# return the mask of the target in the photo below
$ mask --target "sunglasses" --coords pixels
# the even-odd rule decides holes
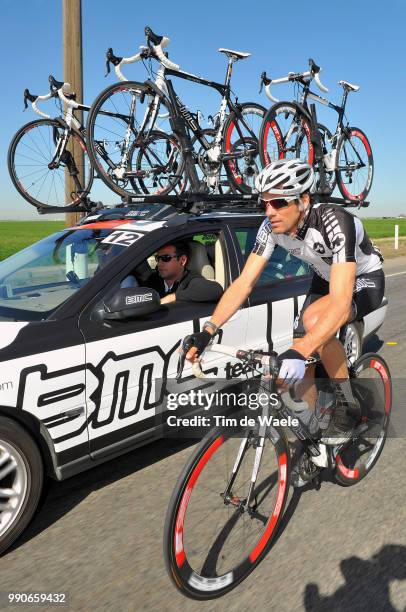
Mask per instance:
[[[259,200],[264,209],[266,209],[270,204],[274,209],[278,210],[286,207],[289,206],[290,202],[294,201],[295,198],[287,200],[282,198],[267,200],[260,198]]]
[[[163,254],[165,255],[155,255],[155,261],[157,262],[161,261],[167,263],[171,261],[171,259],[175,258],[179,258],[181,256],[175,255]]]

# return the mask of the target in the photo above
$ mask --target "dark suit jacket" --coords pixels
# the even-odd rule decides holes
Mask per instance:
[[[221,285],[215,281],[207,280],[199,273],[186,270],[182,278],[174,284],[168,292],[166,293],[164,281],[159,275],[157,271],[154,271],[145,282],[145,286],[153,288],[159,293],[160,297],[173,293],[176,295],[176,301],[182,302],[215,302],[219,300],[223,292]]]

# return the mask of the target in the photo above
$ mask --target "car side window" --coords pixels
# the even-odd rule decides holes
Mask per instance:
[[[193,272],[198,272],[207,280],[220,285],[222,290],[226,288],[230,281],[229,265],[223,232],[214,232],[196,233],[185,236],[180,236],[176,240],[187,242],[190,250],[190,256],[187,268]],[[98,319],[103,309],[103,299],[112,296],[119,288],[142,287],[153,287],[156,283],[155,277],[157,273],[155,256],[158,249],[163,245],[158,244],[153,252],[146,253],[146,257],[135,267],[119,275],[114,285],[110,286],[96,306],[94,320]],[[168,310],[179,310],[181,319],[187,320],[193,318],[184,307],[185,303],[190,305],[189,309],[200,304],[203,308],[207,304],[211,313],[214,304],[206,300],[198,301],[184,301],[182,307],[182,301],[170,303],[161,307],[163,311]],[[150,319],[156,323],[159,313],[153,313],[143,317],[144,322]]]
[[[276,280],[308,275],[310,273],[310,269],[307,263],[300,260],[284,249],[277,245],[274,251],[259,279],[256,285],[263,285],[272,282]],[[245,228],[235,228],[235,234],[245,263],[253,248],[255,241],[258,229],[257,227],[249,227]]]

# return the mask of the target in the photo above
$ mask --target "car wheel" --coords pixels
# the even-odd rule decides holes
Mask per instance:
[[[31,436],[20,426],[12,420],[5,417],[0,417],[0,555],[14,542],[27,526],[37,508],[43,485],[44,473],[42,459],[38,448]]]
[[[344,346],[349,363],[353,364],[362,354],[362,327],[361,323],[357,322],[352,322],[348,324],[345,338],[344,342]]]

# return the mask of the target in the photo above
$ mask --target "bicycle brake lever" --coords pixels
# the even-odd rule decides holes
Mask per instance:
[[[26,107],[22,110],[26,110],[28,107],[28,105],[27,100],[28,100],[33,103],[34,102],[36,101],[37,97],[37,96],[30,94],[30,93],[27,87],[24,91],[24,107]]]
[[[112,48],[108,48],[108,49],[106,53],[106,67],[107,73],[106,71],[105,78],[110,72],[110,62],[114,66],[116,66],[121,62],[123,58],[118,56],[115,56],[113,51]]]
[[[261,73],[260,82],[260,86],[259,93],[261,93],[264,85],[270,85],[272,79],[268,78],[265,70]]]
[[[193,341],[190,338],[190,336],[186,336],[183,340],[181,346],[182,351],[179,355],[177,369],[177,373],[175,378],[179,381],[181,379],[185,363],[187,353],[193,345]]]
[[[316,64],[312,58],[309,59],[309,64],[310,70],[312,74],[317,74],[319,71],[320,73],[320,67]]]
[[[179,355],[178,360],[176,379],[176,380],[180,380],[182,376],[183,371],[186,357],[186,355],[187,354],[183,353]]]

